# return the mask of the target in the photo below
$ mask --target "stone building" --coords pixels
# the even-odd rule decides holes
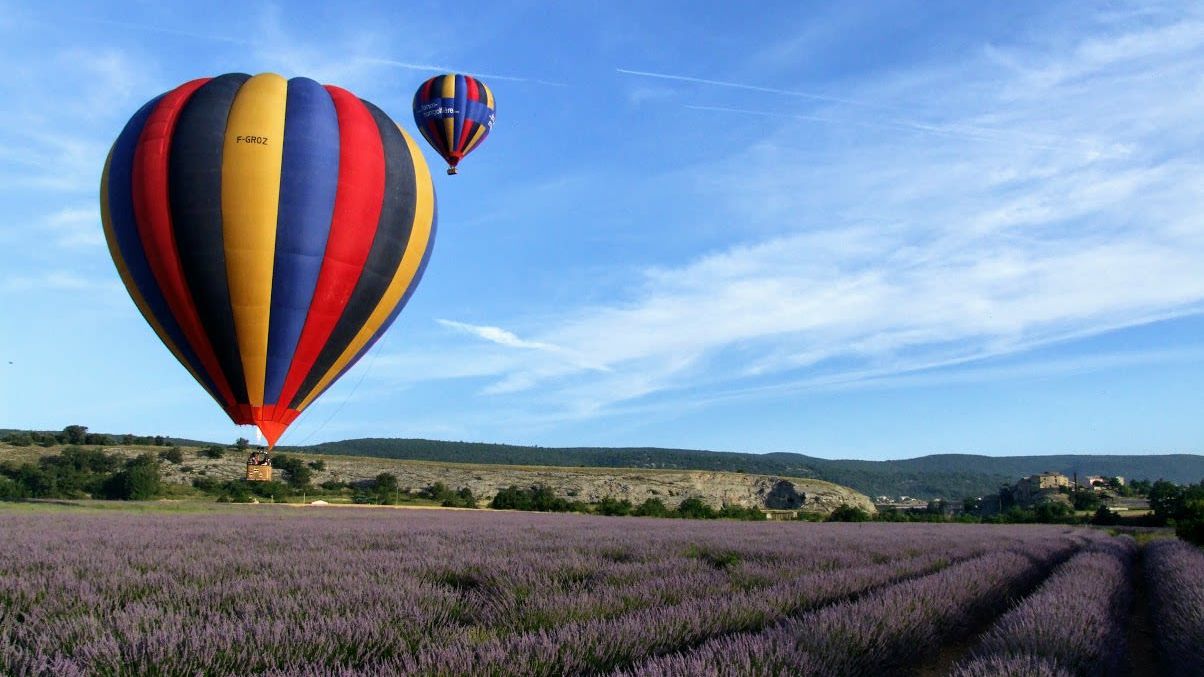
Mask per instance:
[[[1055,472],[1046,472],[1026,477],[1012,485],[1003,485],[996,495],[984,496],[980,502],[979,515],[989,516],[1003,512],[1014,506],[1027,509],[1042,503],[1051,502],[1069,502],[1068,494],[1072,483],[1068,476]]]

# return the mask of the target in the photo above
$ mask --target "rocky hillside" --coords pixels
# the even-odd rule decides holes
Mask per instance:
[[[512,485],[522,487],[541,484],[551,487],[559,496],[592,504],[609,497],[638,504],[650,498],[658,498],[671,509],[687,497],[698,497],[717,509],[725,504],[826,514],[845,503],[874,513],[871,499],[848,488],[820,480],[783,476],[704,470],[682,470],[469,464],[297,453],[289,454],[305,461],[323,460],[324,469],[312,471],[314,485],[331,480],[350,483],[367,482],[384,471],[396,475],[402,488],[416,490],[440,482],[453,489],[468,487],[481,501],[489,501],[499,490]],[[163,480],[187,485],[198,476],[222,480],[244,477],[246,458],[231,451],[224,458],[213,459],[202,456],[199,448],[183,447],[183,463],[160,463]],[[24,447],[16,448],[0,445],[0,460],[31,461],[41,455],[58,453],[61,448]],[[164,447],[106,446],[104,451],[131,456],[162,451]]]
[[[843,504],[853,505],[872,513],[875,509],[869,498],[846,487],[811,479],[712,471],[656,470],[609,468],[578,468],[523,466],[500,466],[388,460],[369,458],[325,457],[326,471],[314,474],[344,481],[368,479],[381,472],[390,472],[398,476],[401,486],[418,489],[440,481],[452,488],[469,487],[475,496],[490,500],[500,489],[513,485],[522,487],[540,484],[549,486],[560,496],[590,503],[609,497],[638,504],[650,498],[658,498],[671,508],[687,497],[698,497],[717,509],[725,504],[788,510],[798,509],[825,514]]]

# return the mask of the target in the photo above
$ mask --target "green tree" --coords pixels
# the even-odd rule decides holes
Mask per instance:
[[[312,476],[312,472],[300,458],[283,454],[277,454],[272,461],[274,467],[282,472],[287,483],[292,489],[303,489],[309,486]]]
[[[870,521],[870,514],[862,508],[845,504],[843,504],[832,511],[828,516],[827,521],[832,522],[861,522]]]
[[[1094,490],[1077,490],[1073,496],[1073,505],[1075,510],[1096,511],[1101,505],[1101,500],[1098,495]]]
[[[6,476],[0,476],[0,501],[8,501],[29,498],[30,496],[28,488],[14,480]]]
[[[320,459],[307,462],[307,466],[311,469],[315,471],[324,471],[326,467],[325,462]]]
[[[508,509],[553,512],[565,512],[573,510],[577,507],[565,499],[556,496],[554,491],[546,485],[537,484],[525,489],[521,489],[513,485],[501,490],[492,500],[489,506],[495,509]]]
[[[148,453],[126,462],[124,469],[110,476],[102,485],[101,492],[105,498],[117,500],[148,500],[157,497],[160,491],[161,485],[157,459]]]
[[[179,446],[172,446],[171,448],[159,452],[158,457],[163,460],[174,464],[178,464],[182,463],[184,459],[182,451]]]
[[[1073,508],[1065,503],[1058,501],[1050,501],[1037,504],[1033,509],[1032,513],[1036,521],[1042,523],[1058,523],[1067,521],[1067,519],[1073,516]]]
[[[669,510],[661,500],[657,498],[649,498],[636,507],[632,514],[636,516],[657,517],[665,517],[669,515]]]
[[[249,446],[249,440],[246,438],[240,437],[235,440],[234,447],[239,452],[245,453]]]
[[[374,492],[376,498],[375,502],[379,504],[391,504],[397,502],[399,490],[399,485],[398,478],[393,474],[386,472],[382,472],[375,477],[373,487]]]
[[[33,445],[33,440],[28,432],[21,431],[9,434],[5,441],[12,446],[25,447]]]
[[[692,519],[713,519],[718,516],[716,512],[713,508],[697,497],[689,497],[682,501],[679,505],[676,511],[680,517]]]
[[[1094,514],[1091,520],[1091,524],[1107,526],[1120,524],[1120,516],[1113,512],[1105,505],[1100,505]]]
[[[61,440],[64,444],[79,445],[85,444],[88,427],[79,425],[69,425],[64,428],[61,434]]]
[[[211,445],[199,451],[197,455],[213,459],[219,459],[224,456],[226,451],[223,447],[216,445]]]
[[[244,480],[232,480],[221,484],[218,502],[250,503],[253,498],[249,484]]]
[[[1175,518],[1182,508],[1184,503],[1184,492],[1179,486],[1164,480],[1158,480],[1152,484],[1148,493],[1149,504],[1156,518],[1160,523],[1165,524],[1170,520]]]
[[[596,507],[596,513],[602,515],[615,516],[630,515],[633,509],[632,503],[627,499],[619,500],[610,497],[606,497],[601,500]]]

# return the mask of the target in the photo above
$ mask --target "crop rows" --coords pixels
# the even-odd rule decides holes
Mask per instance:
[[[0,674],[90,675],[161,674],[451,675],[678,674],[780,674],[889,673],[914,664],[972,628],[987,625],[1078,550],[1100,555],[1114,539],[1089,531],[1050,526],[1010,526],[697,522],[510,513],[263,508],[192,515],[82,514],[9,514],[0,521]]]
[[[1030,673],[1104,676],[1119,674],[1124,666],[1126,624],[1132,601],[1132,571],[1138,547],[1131,539],[1123,538],[1093,544],[1057,569],[1036,593],[1001,618],[982,639],[975,658],[964,663],[954,670],[955,677],[991,677],[1007,674],[1025,675]]]
[[[1150,544],[1146,549],[1145,572],[1150,597],[1151,613],[1155,623],[1157,639],[1168,674],[1186,677],[1204,675],[1204,550],[1178,541],[1163,541]]]

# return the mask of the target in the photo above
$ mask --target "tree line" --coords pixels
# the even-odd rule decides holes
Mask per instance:
[[[115,435],[89,432],[88,427],[80,425],[69,425],[59,432],[25,430],[9,431],[0,437],[0,441],[16,447],[38,446],[47,447],[66,445],[111,446],[115,445],[170,446],[175,443],[169,438],[161,435],[143,436],[128,434]]]

